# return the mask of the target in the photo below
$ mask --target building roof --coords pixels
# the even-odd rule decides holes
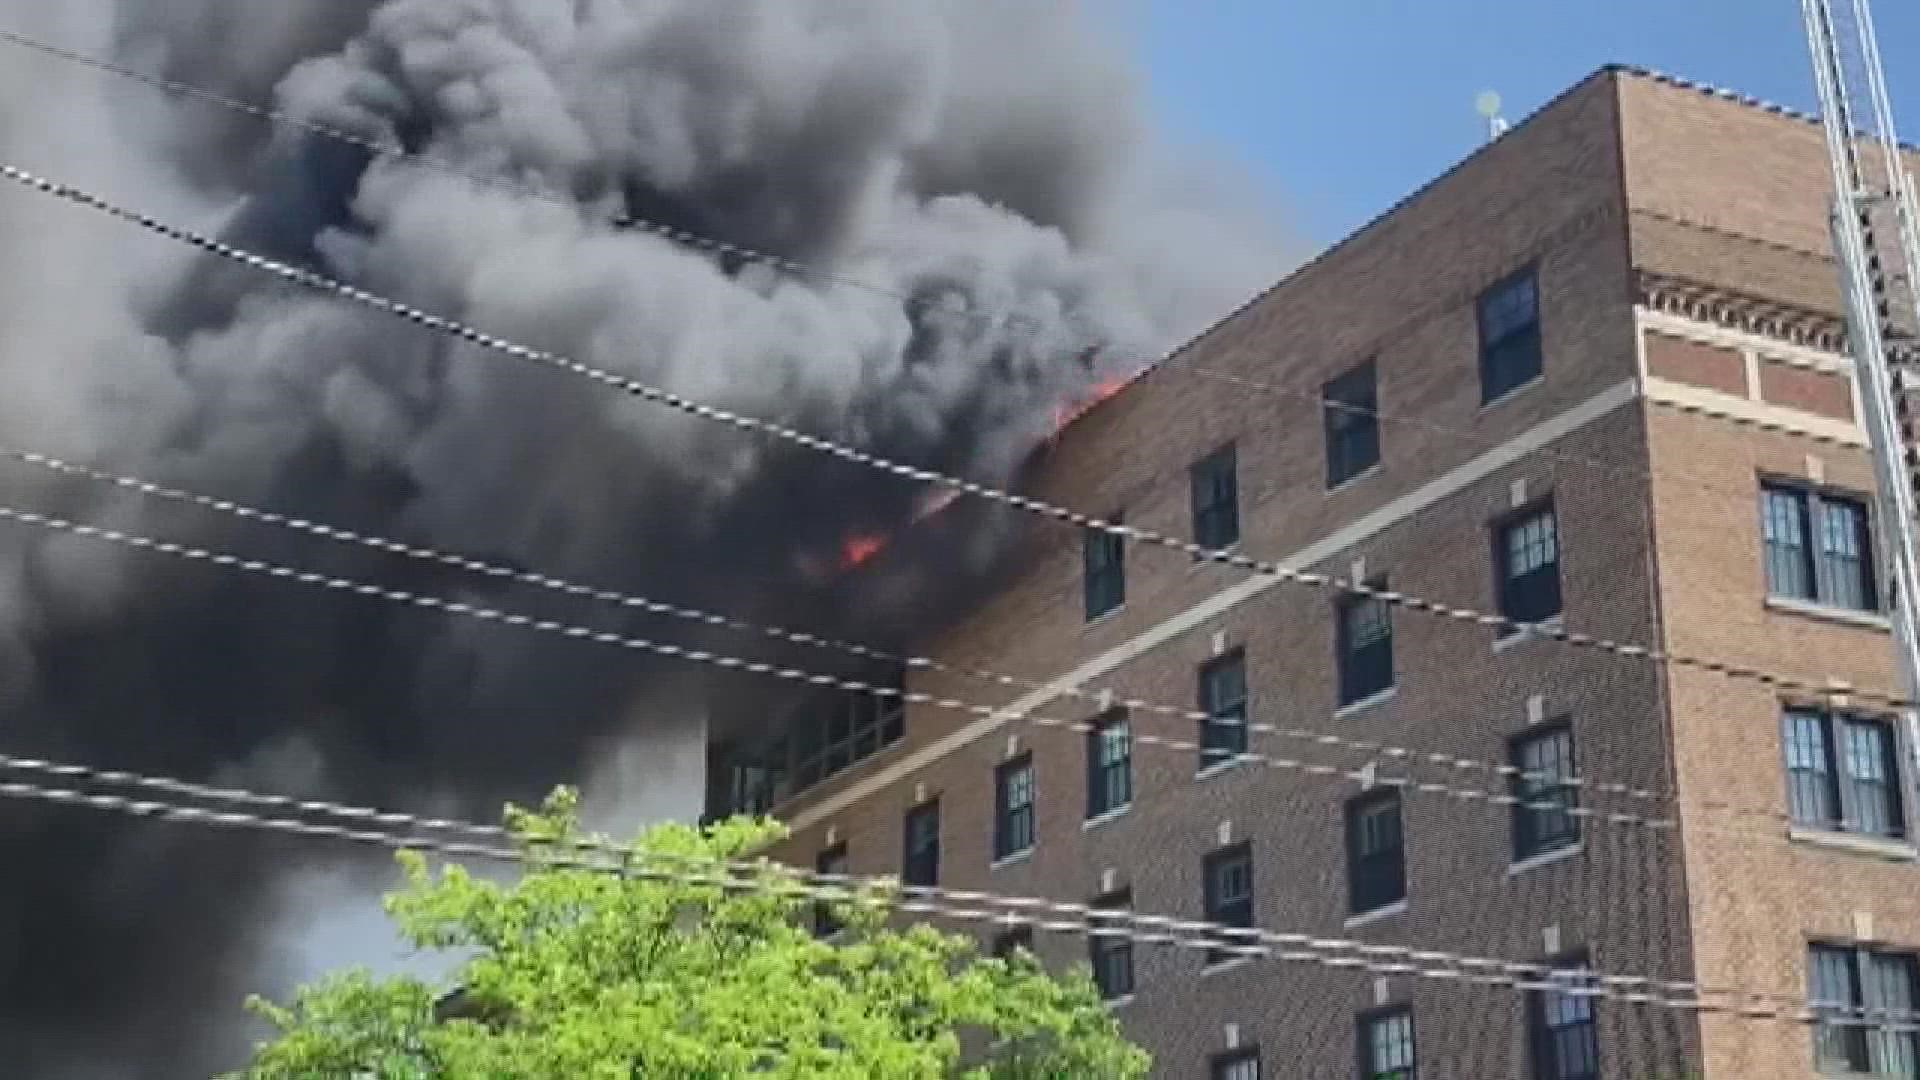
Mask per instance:
[[[1071,425],[1145,379],[1155,370],[1188,352],[1218,329],[1360,237],[1476,160],[1499,140],[1485,142],[1369,219],[1159,358],[1144,364],[1114,391],[1099,396],[1076,409],[1054,434],[1056,439]],[[1592,83],[1603,79],[1629,77],[1728,101],[1735,104],[1811,124],[1822,123],[1818,116],[1736,91],[1641,66],[1611,62],[1600,67],[1558,93],[1512,125],[1511,131],[1524,127]],[[1902,149],[1920,152],[1920,147],[1902,141]]]

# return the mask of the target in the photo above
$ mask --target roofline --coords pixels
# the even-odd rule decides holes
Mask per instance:
[[[1602,65],[1553,96],[1514,124],[1499,138],[1486,141],[1454,163],[1314,255],[1159,358],[1138,369],[1116,392],[1077,412],[1068,423],[1054,433],[1055,440],[1089,414],[1116,399],[1157,371],[1195,348],[1218,329],[1328,259],[1478,159],[1507,134],[1524,127],[1596,81],[1624,76],[1647,80],[1678,89],[1689,90],[1776,115],[1814,125],[1823,123],[1818,116],[1736,91],[1637,65],[1615,62]],[[1920,146],[1899,141],[1902,150],[1920,153]]]
[[[1267,287],[1259,291],[1159,358],[1149,363],[1128,379],[1121,390],[1083,410],[1055,434],[1056,439],[1087,415],[1118,398],[1161,368],[1184,356],[1219,329],[1372,231],[1386,220],[1468,166],[1504,138],[1504,133],[1501,138],[1485,141],[1454,163],[1300,264]],[[1510,127],[1508,134],[1525,126],[1597,80],[1627,69],[1619,65],[1607,65],[1591,73],[1559,92]]]

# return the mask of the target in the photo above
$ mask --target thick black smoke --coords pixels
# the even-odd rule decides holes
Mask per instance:
[[[1195,329],[1279,270],[1283,254],[1214,182],[1167,171],[1143,121],[1133,77],[1092,13],[1060,0],[0,0],[5,26],[405,147],[415,158],[504,181],[482,185],[22,51],[0,57],[0,152],[9,160],[493,331],[728,407],[941,469],[1006,482],[1062,401]],[[676,601],[853,637],[910,632],[917,617],[991,566],[1007,523],[972,509],[890,569],[885,590],[850,589],[820,573],[847,535],[899,526],[922,494],[882,477],[514,363],[316,293],[301,292],[25,191],[0,194],[0,440],[326,521]],[[583,774],[615,745],[642,777],[675,751],[676,710],[697,705],[682,672],[624,654],[6,527],[0,534],[0,749],[481,817]],[[246,1035],[236,1003],[286,968],[288,897],[341,870],[324,847],[4,804],[0,815],[0,1076],[172,1080],[235,1065]],[[686,624],[661,625],[9,467],[0,476],[6,502],[409,588],[690,641]],[[610,223],[634,215],[808,263],[807,274],[712,256]],[[612,796],[639,816],[692,813],[639,783]]]

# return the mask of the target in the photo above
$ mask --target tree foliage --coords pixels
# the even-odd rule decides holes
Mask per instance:
[[[378,979],[360,970],[337,974],[299,992],[289,1004],[249,1003],[276,1032],[235,1080],[718,1080],[745,1076],[773,1080],[1138,1078],[1147,1070],[1146,1054],[1125,1042],[1085,975],[1055,980],[1022,952],[1008,961],[979,956],[972,939],[923,926],[888,929],[885,884],[864,889],[833,912],[845,930],[829,942],[811,932],[815,903],[786,868],[756,861],[751,890],[666,880],[643,873],[648,867],[712,876],[782,835],[774,823],[737,818],[704,829],[663,825],[627,846],[625,875],[579,868],[569,854],[581,838],[573,793],[561,790],[538,812],[508,808],[508,826],[528,859],[527,873],[509,886],[477,879],[456,866],[434,872],[416,852],[401,855],[408,881],[386,904],[406,940],[425,950],[460,950],[454,977],[462,1006],[449,1017],[443,990],[411,977]]]

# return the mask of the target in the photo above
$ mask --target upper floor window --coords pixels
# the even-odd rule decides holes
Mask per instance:
[[[1366,1080],[1414,1080],[1416,1073],[1413,1018],[1410,1008],[1403,1006],[1362,1015],[1360,1027],[1361,1076]]]
[[[904,825],[903,884],[915,887],[936,887],[939,881],[940,851],[940,807],[937,799],[915,807],[907,813]]]
[[[1584,955],[1554,963],[1557,972],[1547,981],[1568,986],[1568,990],[1535,990],[1528,994],[1529,1029],[1535,1080],[1599,1080],[1599,1053],[1593,996],[1588,992],[1573,992],[1590,984]]]
[[[893,692],[885,694],[826,690],[805,701],[792,716],[788,726],[794,791],[804,789],[850,767],[899,741],[904,734],[906,674],[905,664],[892,663],[862,676],[866,681]]]
[[[1132,800],[1130,717],[1124,709],[1115,709],[1096,720],[1086,737],[1087,759],[1087,817],[1091,819],[1126,808]]]
[[[1479,359],[1483,403],[1490,403],[1539,376],[1542,369],[1542,348],[1536,272],[1529,268],[1494,285],[1483,293],[1478,301]]]
[[[1520,861],[1570,846],[1579,841],[1578,816],[1572,812],[1577,803],[1575,788],[1567,781],[1575,776],[1573,735],[1570,725],[1563,722],[1529,731],[1513,739],[1511,752],[1513,769],[1512,794],[1517,801],[1513,808],[1514,857]]]
[[[1354,799],[1347,806],[1347,833],[1350,910],[1355,913],[1369,912],[1400,902],[1406,898],[1406,877],[1400,794],[1397,789],[1389,788]]]
[[[1380,442],[1377,408],[1376,364],[1370,361],[1324,384],[1322,398],[1327,468],[1327,487],[1336,487],[1374,466],[1380,460]]]
[[[816,872],[823,875],[842,876],[848,873],[848,860],[847,849],[844,844],[837,844],[820,852],[816,858]],[[830,901],[819,901],[814,908],[814,933],[820,937],[830,937],[840,931],[843,926],[834,909],[834,903]]]
[[[1906,1078],[1920,1077],[1920,1042],[1909,1015],[1915,1009],[1920,972],[1912,955],[1847,946],[1813,945],[1809,951],[1810,996],[1816,1013],[1822,1016],[1815,1033],[1815,1067],[1823,1075],[1858,1075]]]
[[[1091,620],[1119,608],[1125,601],[1125,550],[1123,537],[1107,530],[1088,528],[1083,531],[1083,568],[1086,618]]]
[[[1894,838],[1906,835],[1895,728],[1879,720],[1811,709],[1787,709],[1782,720],[1791,819],[1796,823],[1819,828]]]
[[[1236,928],[1251,928],[1254,924],[1252,861],[1250,845],[1244,842],[1211,852],[1203,861],[1203,900],[1206,921]],[[1205,959],[1209,965],[1252,954],[1243,952],[1209,949]],[[1248,945],[1255,943],[1251,935],[1233,935],[1226,938],[1229,944]]]
[[[1210,550],[1220,550],[1232,547],[1240,538],[1237,473],[1237,450],[1233,444],[1228,444],[1192,465],[1190,476],[1194,543]]]
[[[1391,609],[1389,604],[1375,596],[1359,593],[1344,593],[1336,602],[1337,671],[1339,684],[1339,704],[1344,706],[1365,700],[1392,687],[1394,682]],[[1385,581],[1377,579],[1366,584],[1372,589],[1384,589]]]
[[[1518,622],[1541,622],[1560,614],[1562,606],[1556,514],[1552,505],[1548,504],[1507,519],[1495,528],[1495,548],[1499,611],[1505,618]]]
[[[1229,763],[1247,752],[1247,688],[1244,651],[1234,650],[1207,663],[1199,671],[1199,710],[1207,716],[1201,723],[1200,740],[1202,747],[1200,766],[1202,771],[1214,766]]]
[[[1126,911],[1132,908],[1131,890],[1121,890],[1095,899],[1090,905],[1089,925],[1093,927],[1127,928],[1127,932],[1107,934],[1092,933],[1088,935],[1089,952],[1094,981],[1104,1000],[1114,1000],[1134,993],[1134,974],[1131,929],[1126,922],[1112,919],[1104,920],[1096,913],[1100,911]]]
[[[1213,1056],[1210,1063],[1210,1080],[1263,1080],[1261,1055],[1257,1047],[1244,1047]]]
[[[1772,595],[1856,610],[1874,610],[1878,606],[1868,511],[1862,500],[1770,482],[1762,486],[1762,519],[1768,592]]]
[[[1034,777],[1032,756],[1028,753],[998,766],[995,773],[996,811],[994,835],[994,856],[996,860],[1005,859],[1028,851],[1034,846]]]

